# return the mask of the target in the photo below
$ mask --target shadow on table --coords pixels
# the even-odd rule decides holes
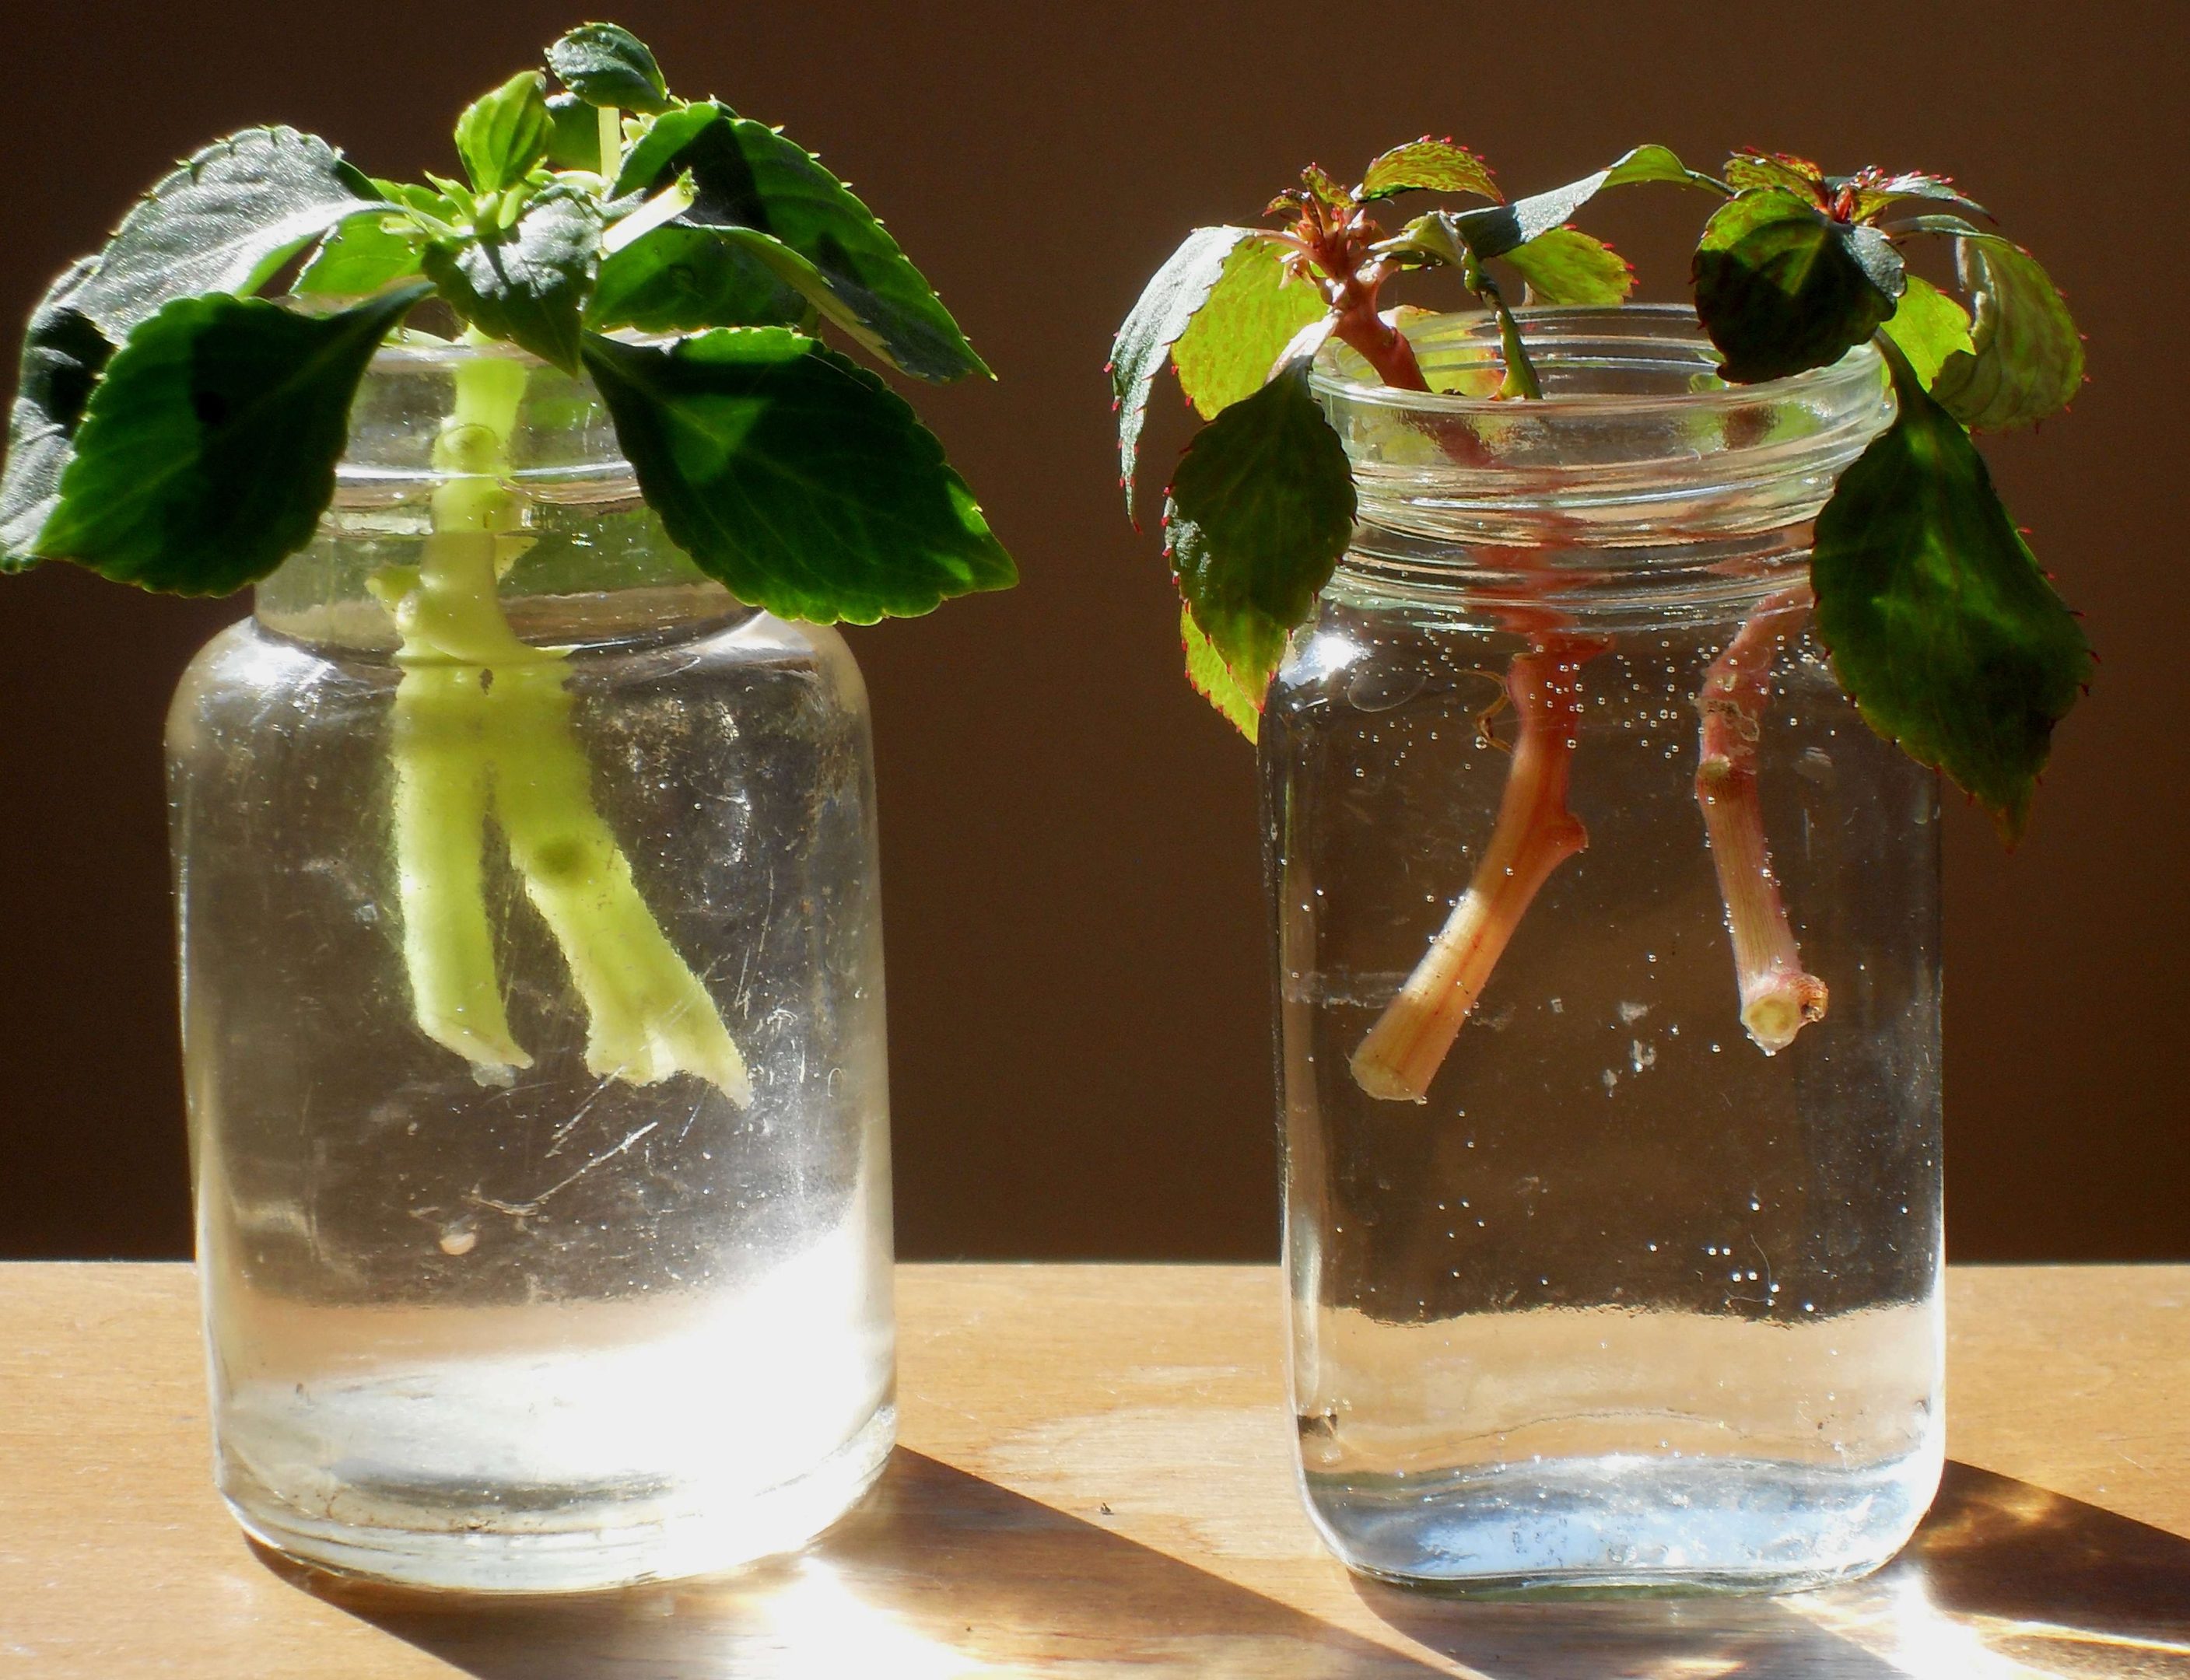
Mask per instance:
[[[408,1592],[318,1575],[261,1550],[262,1559],[308,1591],[483,1680],[577,1680],[577,1677],[645,1677],[649,1679],[936,1680],[988,1673],[1169,1673],[1234,1680],[1416,1680],[1438,1672],[1132,1541],[902,1448],[868,1500],[802,1555],[714,1580],[572,1598],[510,1599]]]
[[[1949,1462],[1936,1503],[1908,1548],[1881,1572],[1858,1582],[1784,1598],[1487,1603],[1434,1598],[1361,1581],[1356,1590],[1376,1615],[1416,1641],[1495,1680],[1885,1680],[1891,1677],[2135,1677],[2136,1680],[2190,1680],[2190,1541],[2015,1479]]]

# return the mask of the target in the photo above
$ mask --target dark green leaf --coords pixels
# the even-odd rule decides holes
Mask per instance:
[[[459,316],[491,337],[511,341],[561,367],[576,372],[583,308],[593,287],[599,260],[601,229],[597,208],[582,195],[552,189],[533,200],[513,228],[496,237],[464,236],[429,243],[422,259],[424,269]]]
[[[718,326],[774,325],[802,327],[812,319],[812,308],[797,290],[785,283],[764,263],[720,230],[669,224],[646,234],[603,261],[587,314],[587,324],[599,330],[628,327],[651,333],[685,332]]]
[[[818,270],[837,297],[901,371],[928,380],[947,381],[988,371],[921,274],[865,205],[812,156],[769,127],[710,102],[685,106],[661,116],[627,154],[615,188],[617,195],[660,190],[689,171],[698,196],[682,219],[691,225],[740,227],[770,235]]]
[[[1191,610],[1182,606],[1181,632],[1189,682],[1251,743],[1257,739],[1263,690],[1250,688],[1235,676],[1193,619]]]
[[[81,259],[55,281],[33,312],[26,333],[17,390],[9,416],[4,478],[0,478],[0,571],[21,570],[36,563],[37,535],[57,502],[59,485],[71,454],[71,443],[97,381],[113,353],[113,345],[76,305],[77,294],[96,267],[96,258]]]
[[[602,173],[599,116],[595,108],[569,92],[549,95],[546,102],[551,125],[546,161],[552,169]]]
[[[1703,324],[1726,359],[1722,371],[1726,379],[1740,384],[1779,377],[1830,364],[1871,335],[1892,313],[1904,281],[1900,260],[1887,240],[1875,229],[1834,221],[1796,194],[1775,186],[1747,189],[1718,209],[1707,225],[1694,263],[1696,303]]]
[[[1365,202],[1416,189],[1450,193],[1473,193],[1496,201],[1503,199],[1488,165],[1481,158],[1448,139],[1440,140],[1427,136],[1384,152],[1369,166],[1356,196]]]
[[[1921,382],[1930,389],[1943,362],[1957,351],[1967,353],[1972,346],[1970,317],[1959,303],[1920,277],[1911,274],[1894,314],[1883,325],[1882,331],[1895,342],[1914,367]]]
[[[1010,586],[1017,574],[961,478],[945,464],[940,444],[882,381],[814,339],[779,327],[715,330],[665,348],[634,347],[587,334],[583,352],[647,500],[675,540],[740,599],[786,618],[865,623],[924,613],[952,596]]]
[[[127,217],[100,255],[98,269],[82,286],[76,306],[117,341],[173,298],[213,292],[248,293],[261,286],[297,252],[350,215],[383,205],[368,180],[323,141],[287,127],[249,129],[205,148],[162,179]]]
[[[1225,272],[1229,257],[1242,242],[1268,240],[1268,235],[1251,228],[1217,227],[1194,230],[1151,279],[1116,335],[1109,366],[1119,430],[1121,474],[1129,517],[1135,506],[1138,443],[1153,384],[1167,354],[1185,331]]]
[[[1818,626],[1840,680],[1873,728],[1924,764],[1938,766],[1991,810],[2011,843],[2022,831],[2054,726],[2074,704],[2090,672],[2090,650],[2075,620],[2045,579],[1994,489],[1983,459],[1958,421],[1923,389],[1914,369],[1889,347],[1899,412],[1897,420],[1846,472],[1816,523],[1813,571]]]
[[[667,110],[673,105],[662,73],[651,51],[628,31],[610,23],[588,23],[567,33],[547,50],[548,65],[562,84],[592,106],[620,108],[649,114]]]
[[[481,193],[497,193],[520,180],[546,157],[553,125],[545,100],[544,79],[537,71],[525,71],[473,103],[461,115],[455,130],[456,146],[474,187]]]
[[[1260,693],[1281,659],[1290,632],[1307,619],[1351,537],[1356,496],[1344,448],[1310,392],[1308,358],[1291,363],[1258,392],[1227,409],[1197,435],[1181,460],[1172,485],[1166,525],[1182,592],[1195,621],[1237,681],[1251,693]]]
[[[1973,294],[1975,308],[1972,350],[1949,356],[1933,385],[1934,394],[1959,419],[1973,428],[2007,428],[2034,423],[2068,405],[2081,386],[2085,365],[2082,341],[2062,297],[2040,264],[2025,249],[1994,235],[1974,234],[1963,237],[1959,252],[1964,286]]]
[[[1532,303],[1548,305],[1608,306],[1620,304],[1631,293],[1636,282],[1633,269],[1625,258],[1594,237],[1573,228],[1555,228],[1505,253],[1505,257],[1526,280]]]
[[[1320,288],[1290,272],[1284,247],[1267,240],[1249,240],[1234,246],[1220,277],[1172,348],[1172,359],[1183,390],[1205,420],[1261,387],[1279,357],[1303,328],[1328,313]]]
[[[148,588],[193,595],[224,594],[264,576],[309,540],[333,493],[335,466],[346,442],[349,407],[364,370],[388,331],[428,289],[421,284],[323,317],[298,314],[272,303],[217,295],[176,300],[136,329],[113,357],[86,408],[55,508],[38,538],[37,551]]]

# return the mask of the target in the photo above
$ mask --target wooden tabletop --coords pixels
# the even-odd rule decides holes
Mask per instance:
[[[1281,1287],[1273,1268],[915,1265],[900,1268],[903,1445],[874,1496],[808,1553],[722,1580],[570,1599],[480,1603],[360,1587],[304,1574],[249,1547],[212,1491],[191,1275],[182,1265],[0,1266],[0,1676],[379,1680],[462,1672],[496,1679],[951,1680],[951,1677],[1186,1674],[1242,1680],[1469,1674],[1507,1680],[1804,1677],[1804,1680],[2190,1674],[2190,1268],[1959,1269],[1950,1276],[1949,1464],[1941,1499],[1908,1553],[1869,1581],[1784,1598],[1484,1604],[1444,1600],[1356,1581],[1320,1550],[1295,1501],[1280,1363]]]

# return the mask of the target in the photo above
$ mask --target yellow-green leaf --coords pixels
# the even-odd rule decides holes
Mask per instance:
[[[1498,201],[1504,200],[1488,164],[1472,152],[1450,140],[1425,137],[1389,150],[1370,162],[1355,196],[1365,202],[1416,189],[1449,193],[1471,193]]]
[[[1284,247],[1268,240],[1249,240],[1234,246],[1215,285],[1172,348],[1172,361],[1185,394],[1206,420],[1262,387],[1279,358],[1302,329],[1326,313],[1326,304],[1317,286],[1289,272]]]
[[[1181,631],[1187,675],[1191,686],[1206,699],[1251,743],[1257,741],[1262,702],[1261,694],[1240,681],[1194,620],[1190,608],[1181,606]]]
[[[1927,389],[1932,388],[1943,364],[1955,353],[1972,350],[1971,317],[1957,301],[1920,277],[1912,274],[1906,277],[1907,287],[1893,314],[1881,328],[1899,347]]]
[[[1555,228],[1505,253],[1505,260],[1519,271],[1529,286],[1529,301],[1540,304],[1608,307],[1623,303],[1637,284],[1634,271],[1626,260],[1603,242],[1577,229]]]
[[[2082,384],[2085,364],[2082,341],[2064,301],[2041,265],[2028,251],[1996,235],[1972,234],[1961,237],[1960,253],[1965,286],[1973,295],[1976,305],[1970,352],[1949,356],[1935,382],[1934,393],[1955,416],[1975,429],[2010,428],[2034,423],[2068,404]]]

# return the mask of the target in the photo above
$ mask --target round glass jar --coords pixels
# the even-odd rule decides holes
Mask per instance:
[[[1937,780],[1864,726],[1807,631],[1809,524],[1838,477],[1893,412],[1880,356],[1865,345],[1833,367],[1760,387],[1725,387],[1692,313],[1634,307],[1523,314],[1546,399],[1523,404],[1393,390],[1327,352],[1316,388],[1353,462],[1360,511],[1354,541],[1274,682],[1261,732],[1269,887],[1277,930],[1292,1377],[1304,1497],[1326,1541],[1352,1568],[1385,1578],[1484,1592],[1801,1587],[1871,1570],[1904,1542],[1936,1489],[1943,1442]],[[1480,316],[1443,316],[1409,329],[1432,385],[1465,391],[1495,377],[1497,337]]]
[[[892,1289],[882,970],[869,721],[861,679],[837,633],[748,609],[694,568],[644,505],[592,386],[513,352],[389,348],[366,376],[332,508],[313,543],[258,588],[254,615],[208,643],[180,684],[167,731],[197,1230],[220,1490],[254,1537],[316,1564],[438,1588],[551,1592],[688,1575],[796,1547],[843,1512],[878,1473],[894,1435]]]

